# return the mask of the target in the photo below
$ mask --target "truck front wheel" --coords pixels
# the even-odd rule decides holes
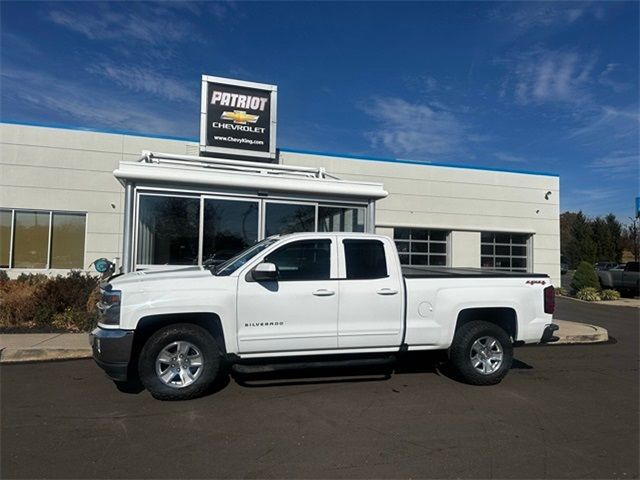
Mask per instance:
[[[210,388],[219,373],[221,361],[221,356],[216,342],[209,332],[196,325],[186,323],[170,325],[155,332],[144,344],[138,362],[138,369],[141,382],[154,398],[161,400],[183,400],[190,399],[200,396]]]
[[[462,326],[456,333],[449,351],[449,360],[455,374],[464,382],[475,385],[493,385],[499,383],[507,373],[511,366],[513,357],[513,347],[509,335],[500,327],[489,322],[481,321],[472,321]]]

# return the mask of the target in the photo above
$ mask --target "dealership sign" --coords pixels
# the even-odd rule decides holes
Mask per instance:
[[[276,153],[275,143],[276,131],[277,86],[202,75],[201,123],[200,150],[202,154],[214,154],[250,157],[269,160],[275,159]]]

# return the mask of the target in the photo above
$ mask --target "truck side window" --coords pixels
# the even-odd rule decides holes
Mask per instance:
[[[266,257],[263,261],[275,264],[278,268],[279,274],[279,280],[286,281],[327,280],[330,278],[330,250],[331,240],[308,240],[291,243],[282,247]]]
[[[383,278],[388,276],[383,242],[376,240],[344,240],[343,243],[345,252],[346,274],[346,279],[370,279]]]

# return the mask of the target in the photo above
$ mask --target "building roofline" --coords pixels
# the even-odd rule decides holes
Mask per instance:
[[[469,165],[440,162],[422,161],[410,159],[404,159],[350,154],[318,151],[290,148],[278,148],[281,152],[333,157],[365,161],[373,161],[402,164],[451,168],[530,175],[559,177],[559,174],[546,172],[542,172],[494,167],[485,167]],[[193,137],[194,138],[135,132],[126,130],[104,129],[58,124],[46,124],[37,122],[33,122],[10,120],[0,120],[1,124],[38,127],[108,134],[133,136],[157,139],[198,143],[200,139]]]
[[[37,122],[32,122],[8,120],[0,120],[0,124],[14,125],[47,128],[97,133],[119,135],[123,135],[167,140],[198,143],[200,141],[196,138],[183,137],[175,136],[136,132],[127,130],[107,129],[101,129],[89,127],[84,127],[62,124],[48,124]]]
[[[560,175],[555,173],[541,172],[525,170],[510,169],[497,167],[486,167],[452,163],[424,161],[417,160],[383,157],[349,154],[315,151],[299,149],[279,148],[279,150],[283,152],[333,157],[359,160],[385,162],[391,163],[406,164],[452,168],[509,173],[544,176],[559,177]]]

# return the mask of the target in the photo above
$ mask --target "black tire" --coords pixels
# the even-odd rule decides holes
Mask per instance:
[[[500,327],[492,323],[483,321],[472,321],[462,326],[456,333],[449,351],[449,364],[457,378],[466,383],[474,385],[495,385],[503,379],[511,367],[513,356],[513,346],[510,336]],[[502,362],[496,370],[490,373],[482,373],[474,367],[471,357],[474,342],[484,337],[491,337],[497,340],[502,351]]]
[[[140,354],[138,364],[138,372],[141,383],[151,394],[155,398],[161,400],[183,400],[192,399],[202,395],[213,385],[219,373],[221,366],[221,355],[217,343],[210,333],[197,325],[182,323],[167,326],[154,333],[145,343]],[[202,358],[201,370],[193,383],[180,387],[169,386],[162,381],[156,371],[156,360],[164,348],[177,341],[188,342],[194,346],[200,351]]]

